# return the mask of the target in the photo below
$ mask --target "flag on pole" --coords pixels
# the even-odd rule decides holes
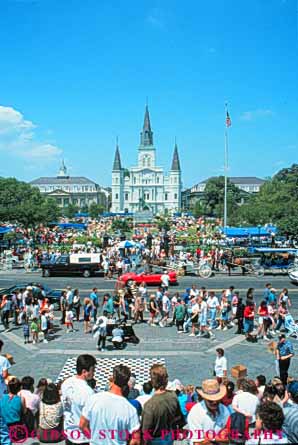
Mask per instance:
[[[230,127],[231,125],[231,121],[228,111],[226,113],[226,127]]]

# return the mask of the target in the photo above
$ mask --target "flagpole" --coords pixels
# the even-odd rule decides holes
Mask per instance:
[[[225,141],[224,160],[224,230],[226,234],[227,224],[228,213],[227,210],[227,184],[228,164],[228,142],[227,125],[225,125]],[[225,104],[225,113],[227,117],[227,104]]]

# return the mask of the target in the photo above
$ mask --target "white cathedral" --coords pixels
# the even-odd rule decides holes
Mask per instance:
[[[131,212],[150,211],[154,214],[171,213],[181,210],[181,196],[182,186],[180,162],[178,152],[177,144],[175,144],[171,168],[167,177],[162,167],[156,166],[156,150],[153,143],[153,134],[151,127],[148,106],[146,106],[143,129],[141,133],[140,145],[138,149],[138,165],[129,169],[122,168],[119,148],[117,143],[112,173],[112,212]]]

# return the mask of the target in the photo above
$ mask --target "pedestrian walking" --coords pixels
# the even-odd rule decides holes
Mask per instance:
[[[73,308],[75,312],[76,318],[76,319],[79,323],[80,319],[80,315],[81,303],[80,299],[79,290],[77,289],[74,290],[73,304]]]
[[[91,332],[90,322],[91,320],[91,314],[93,306],[91,301],[89,298],[85,298],[84,301],[84,333],[86,334]]]
[[[65,324],[65,320],[66,308],[67,302],[66,295],[66,291],[62,291],[61,294],[60,299],[60,303],[61,319],[60,321],[63,326]]]
[[[183,333],[183,325],[186,314],[186,309],[184,301],[179,298],[178,297],[176,308],[175,306],[174,313],[174,317],[176,321],[177,332],[179,333]]]
[[[277,347],[277,359],[279,360],[279,364],[280,378],[283,384],[287,386],[288,372],[290,366],[291,360],[291,359],[294,355],[294,351],[292,343],[287,339],[286,338],[285,334],[281,334],[279,337],[279,341]]]

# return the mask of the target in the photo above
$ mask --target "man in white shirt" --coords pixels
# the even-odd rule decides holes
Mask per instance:
[[[128,382],[131,375],[130,369],[124,365],[118,365],[113,370],[113,375],[109,392],[98,393],[90,397],[83,410],[79,425],[81,430],[87,434],[85,435],[91,437],[90,445],[125,445],[128,443],[131,445],[140,445],[141,441],[140,432],[140,424],[138,415],[135,407],[129,403],[124,394],[128,387]]]
[[[73,292],[71,288],[71,286],[67,286],[66,293],[66,299],[69,307],[72,308],[73,300]]]
[[[224,350],[221,348],[217,348],[216,351],[217,355],[214,368],[215,375],[219,383],[222,383],[223,378],[226,377],[227,377],[227,360],[225,356],[224,358]]]
[[[217,310],[220,307],[218,298],[216,297],[214,292],[212,291],[210,291],[209,296],[207,300],[207,305],[209,312],[210,321],[210,325],[211,329],[213,329],[217,327],[216,318],[216,314]]]
[[[256,419],[255,414],[260,401],[259,401],[258,397],[251,392],[252,388],[248,380],[242,379],[239,389],[243,391],[234,396],[233,400],[232,405],[233,410],[239,413],[243,414],[248,418],[249,424],[254,424]]]
[[[226,387],[223,385],[219,385],[216,379],[210,379],[202,382],[202,389],[197,391],[203,399],[203,400],[193,406],[188,416],[188,430],[192,432],[192,436],[190,439],[190,444],[195,445],[202,442],[206,443],[219,442],[226,442],[226,433],[223,431],[227,423],[229,416],[229,411],[223,404],[219,403],[226,394]]]
[[[105,345],[107,333],[107,326],[108,320],[107,315],[108,315],[107,311],[104,310],[102,316],[98,317],[95,325],[93,328],[93,334],[94,338],[98,337],[97,348],[98,350],[105,351]]]
[[[167,321],[168,319],[171,306],[171,304],[170,300],[168,296],[168,292],[165,292],[162,298],[162,318],[160,322],[159,323],[160,327],[163,327],[167,325]]]
[[[79,423],[82,411],[87,402],[94,393],[94,392],[87,382],[93,378],[96,364],[96,359],[92,356],[87,354],[78,356],[76,367],[77,371],[77,375],[69,378],[62,384],[61,388],[64,419],[64,430],[66,437],[67,435],[66,445],[78,444],[83,445],[89,444],[89,438],[84,435],[79,429]]]
[[[167,291],[169,286],[169,278],[168,271],[165,271],[163,275],[161,277],[161,285],[165,291]]]

